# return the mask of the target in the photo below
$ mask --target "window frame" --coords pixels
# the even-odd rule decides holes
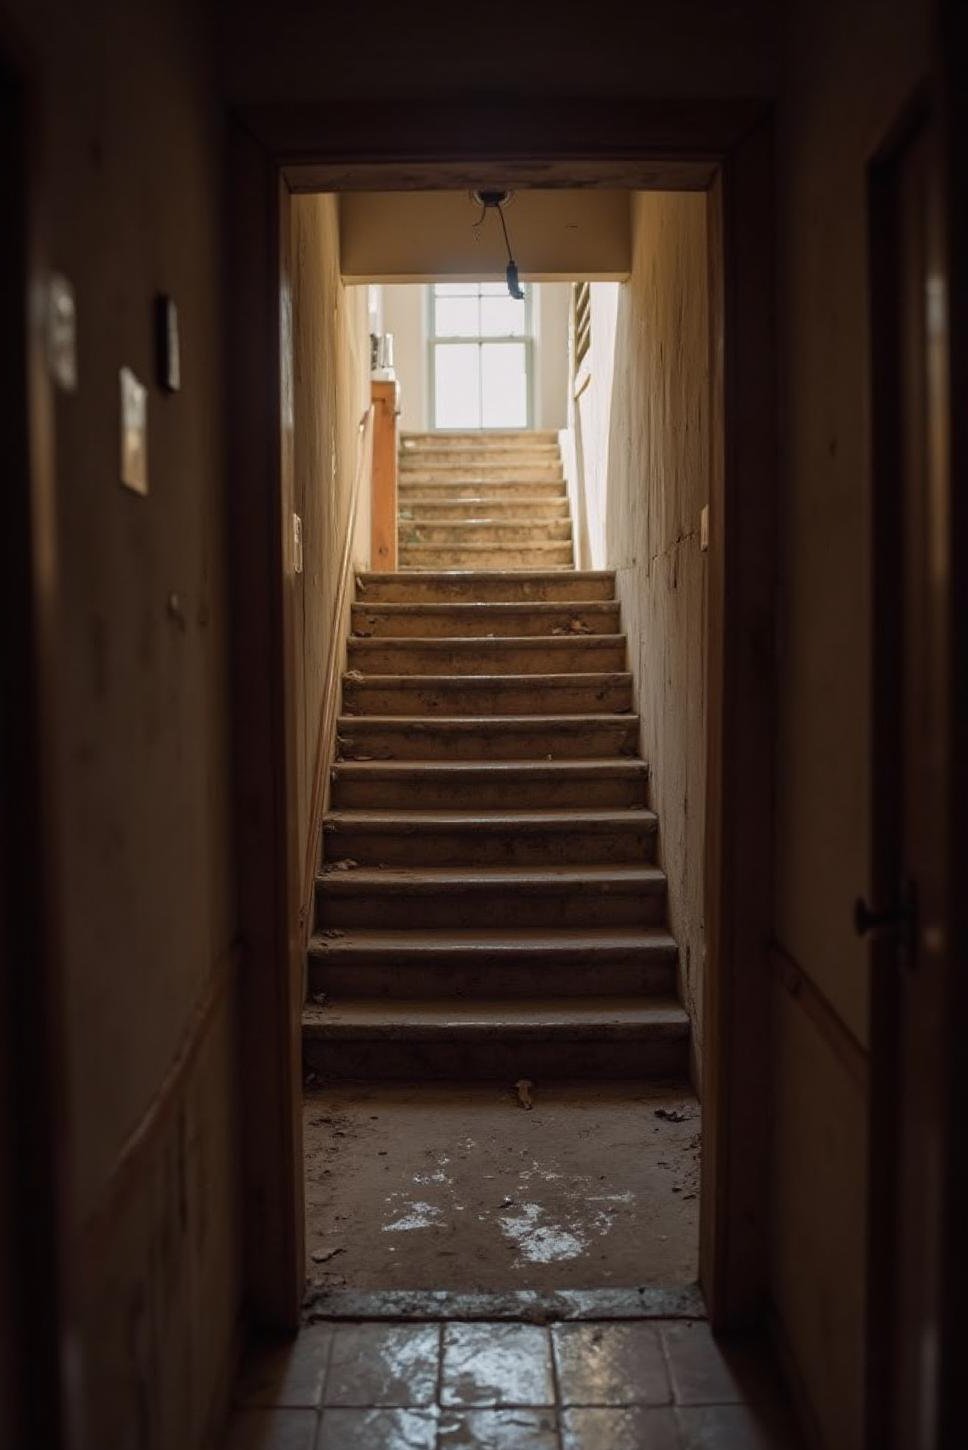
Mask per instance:
[[[522,289],[525,293],[525,321],[523,333],[500,335],[438,335],[436,331],[436,286],[441,285],[465,285],[469,289],[488,285],[488,281],[470,281],[462,284],[458,279],[442,283],[425,284],[425,314],[427,334],[428,418],[430,431],[457,434],[464,432],[525,432],[534,427],[534,292],[532,283],[522,283]],[[460,428],[443,428],[437,422],[436,373],[435,362],[437,348],[462,344],[478,345],[479,350],[485,344],[508,345],[525,345],[525,391],[526,421],[520,426],[487,425],[483,423],[483,393],[481,397],[481,424]]]

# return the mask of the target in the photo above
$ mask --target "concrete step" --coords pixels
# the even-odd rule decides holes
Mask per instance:
[[[474,865],[637,864],[654,862],[657,823],[654,813],[644,807],[551,809],[546,805],[532,810],[513,808],[480,811],[363,809],[330,811],[323,824],[323,852],[326,862],[351,860],[363,866],[436,865]]]
[[[343,714],[358,715],[420,716],[547,715],[624,712],[632,709],[632,679],[628,671],[602,674],[459,676],[343,675]]]
[[[543,602],[510,602],[435,604],[393,603],[377,604],[356,604],[352,605],[351,632],[357,637],[390,638],[548,636],[564,633],[578,637],[585,635],[617,635],[620,631],[620,606],[616,600],[571,603]]]
[[[574,926],[655,926],[663,923],[666,898],[665,874],[652,865],[581,866],[573,867],[359,868],[322,874],[316,879],[317,923],[322,928],[371,926],[378,921],[383,928],[491,926],[496,920],[507,926],[569,927]]]
[[[495,638],[447,637],[350,638],[348,646],[348,668],[366,674],[481,675],[599,673],[624,670],[626,659],[625,635],[567,635],[504,637]]]
[[[309,991],[333,997],[453,998],[524,997],[585,997],[589,995],[669,996],[674,993],[678,952],[674,939],[662,928],[610,928],[561,930],[482,928],[473,931],[454,930],[400,932],[360,929],[313,937],[309,949]]]
[[[587,759],[638,755],[639,717],[632,715],[591,714],[554,716],[485,716],[478,718],[363,717],[341,716],[337,728],[337,748],[341,759],[437,760],[524,759]]]
[[[499,448],[464,447],[460,448],[403,448],[399,452],[400,473],[425,468],[431,470],[440,467],[474,468],[481,466],[505,465],[510,472],[520,465],[559,465],[561,460],[558,446],[549,442],[525,446],[503,445]]]
[[[526,518],[512,518],[502,519],[476,518],[461,522],[427,520],[415,517],[410,519],[401,518],[398,523],[398,539],[401,550],[421,544],[452,547],[459,549],[485,544],[498,544],[505,548],[571,542],[571,519],[533,521]]]
[[[488,483],[560,482],[564,479],[560,461],[517,464],[513,466],[501,460],[473,464],[428,466],[425,459],[420,466],[409,466],[401,468],[400,475],[412,483],[422,484],[437,481]]]
[[[573,547],[571,542],[533,542],[519,546],[512,544],[486,543],[457,545],[408,544],[404,542],[399,551],[398,561],[400,569],[418,571],[439,571],[450,567],[457,570],[471,570],[486,569],[509,570],[519,569],[530,571],[552,567],[567,569],[573,568]]]
[[[588,997],[575,1000],[563,998],[392,1002],[371,998],[338,999],[324,1006],[308,1005],[303,1016],[303,1066],[319,1075],[338,1078],[501,1080],[511,1083],[524,1076],[534,1082],[551,1077],[601,1077],[684,1076],[687,1069],[689,1026],[685,1011],[671,998]]]
[[[478,499],[482,502],[507,503],[517,501],[523,510],[527,501],[538,500],[561,503],[567,501],[568,496],[565,481],[543,482],[539,481],[509,482],[505,481],[465,482],[431,479],[423,484],[403,474],[398,478],[398,499],[401,505],[411,503],[415,498],[439,502],[456,502]]]
[[[649,771],[642,760],[621,759],[617,760],[540,762],[532,761],[436,762],[339,762],[332,767],[332,803],[336,810],[433,810],[464,811],[473,816],[483,811],[582,808],[595,809],[644,806]]]
[[[559,441],[557,431],[537,429],[469,429],[465,430],[406,431],[400,434],[400,451],[424,448],[437,449],[476,447],[491,451],[508,447],[557,446]]]
[[[360,603],[408,602],[413,603],[433,603],[546,601],[550,602],[615,600],[615,576],[613,571],[573,571],[566,573],[537,570],[527,571],[458,571],[451,569],[417,575],[410,573],[362,573],[357,576],[357,598]]]
[[[461,499],[441,499],[433,495],[414,493],[399,500],[399,524],[401,529],[406,522],[440,524],[468,523],[485,518],[501,522],[506,519],[524,518],[530,524],[543,520],[568,522],[570,518],[567,496],[562,492],[561,496],[547,498],[517,495],[503,498],[473,496]]]

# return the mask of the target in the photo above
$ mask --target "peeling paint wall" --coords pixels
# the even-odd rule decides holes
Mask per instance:
[[[845,1074],[833,1041],[846,1030],[862,1067],[869,1028],[867,948],[853,934],[852,903],[869,881],[870,630],[870,554],[869,359],[866,168],[927,69],[929,8],[911,0],[796,0],[790,9],[785,83],[778,128],[780,342],[782,374],[776,863],[776,934],[780,945],[821,994],[830,1012],[820,1021],[807,1015],[779,982],[776,997],[772,1290],[777,1319],[826,1446],[852,1450],[861,1444],[867,1104],[865,1090]]]
[[[332,195],[297,195],[292,198],[291,234],[293,295],[295,507],[302,519],[304,568],[299,584],[301,612],[297,612],[298,656],[302,661],[302,677],[292,683],[298,701],[299,839],[307,843],[327,666],[332,649],[345,649],[346,620],[335,618],[340,570],[349,522],[353,487],[364,442],[360,424],[370,402],[368,288],[342,285],[340,274],[337,202]],[[366,567],[369,559],[369,476],[362,480],[351,558],[355,567]],[[331,751],[333,741],[323,741],[324,750]]]
[[[641,724],[642,751],[650,767],[652,805],[659,815],[659,858],[668,876],[670,924],[680,949],[680,993],[692,1019],[694,1072],[701,1079],[704,924],[706,566],[699,539],[700,513],[708,498],[708,348],[706,202],[702,194],[640,193],[633,198],[633,266],[630,280],[618,287],[593,283],[589,383],[575,403],[577,526],[584,566],[615,568]]]
[[[132,1447],[194,1446],[223,1407],[236,1347],[239,1293],[233,1003],[237,919],[234,883],[221,336],[223,135],[205,10],[181,0],[143,0],[124,6],[98,0],[72,8],[51,0],[15,0],[4,7],[3,34],[20,34],[34,86],[38,175],[43,178],[49,262],[73,282],[77,305],[79,386],[75,395],[57,395],[55,481],[58,518],[57,775],[60,831],[54,884],[62,902],[63,1090],[68,1107],[69,1271],[78,1278],[72,1358],[84,1444]],[[119,485],[119,367],[130,366],[148,387],[148,496],[140,497]],[[155,379],[153,302],[157,291],[170,292],[179,308],[182,388],[168,396]]]

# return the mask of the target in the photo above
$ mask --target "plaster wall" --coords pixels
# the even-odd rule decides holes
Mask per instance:
[[[807,1017],[777,982],[771,1277],[776,1316],[826,1446],[849,1450],[861,1444],[867,1092],[844,1073],[833,1043],[848,1041],[865,1081],[869,982],[867,949],[852,933],[852,902],[869,882],[870,780],[870,549],[869,363],[866,166],[927,69],[929,9],[914,0],[794,1],[789,13],[785,76],[778,128],[780,341],[782,380],[777,706],[776,934],[780,946],[816,988],[829,1011],[825,1020]]]
[[[297,195],[292,198],[291,234],[293,294],[295,505],[303,526],[303,573],[298,578],[297,630],[301,677],[293,682],[297,713],[300,822],[298,839],[308,844],[318,749],[330,757],[334,741],[319,737],[330,652],[345,649],[347,619],[337,617],[340,570],[350,520],[352,492],[365,439],[360,425],[369,406],[369,300],[366,286],[344,286],[340,276],[336,199],[330,195]],[[369,560],[369,477],[362,478],[351,556],[355,568],[366,568]]]
[[[670,924],[680,948],[680,993],[692,1019],[694,1075],[701,1082],[702,1042],[702,977],[705,949],[704,909],[705,753],[705,636],[706,568],[699,541],[700,513],[708,497],[708,336],[705,198],[697,193],[636,193],[632,200],[632,269],[629,281],[617,287],[593,284],[589,382],[574,406],[582,566],[615,568],[641,724],[641,747],[650,767],[650,800],[659,817],[659,858],[668,875]]]
[[[382,286],[384,329],[394,336],[395,370],[400,383],[401,411],[400,425],[403,431],[420,432],[429,428],[431,410],[428,349],[427,289],[422,285],[402,284]],[[569,283],[535,284],[533,308],[533,393],[534,427],[546,429],[563,429],[567,420],[568,354],[568,334],[571,290]]]
[[[45,207],[46,260],[74,285],[77,306],[79,386],[55,401],[58,619],[56,781],[60,827],[52,888],[59,898],[68,1190],[65,1204],[79,1438],[87,1445],[195,1446],[221,1411],[234,1358],[239,1299],[233,1001],[237,960],[230,755],[227,587],[220,340],[222,133],[205,11],[179,0],[142,0],[126,7],[98,0],[73,8],[48,0],[15,0],[4,7],[3,37],[17,33],[32,89],[35,151]],[[119,485],[119,369],[129,365],[148,387],[148,494],[142,498]],[[153,301],[157,291],[173,295],[180,313],[182,388],[168,396],[155,381]]]
[[[340,199],[341,270],[346,281],[409,282],[450,279],[503,280],[508,252],[498,216],[488,211],[480,227],[482,209],[465,190],[424,192],[347,192]],[[555,281],[590,275],[621,277],[628,274],[630,237],[629,192],[609,190],[524,190],[515,191],[503,212],[523,281]]]

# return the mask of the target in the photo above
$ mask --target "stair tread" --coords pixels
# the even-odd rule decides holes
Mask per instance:
[[[529,577],[537,582],[546,581],[550,583],[558,582],[557,573],[539,570],[525,571],[491,570],[447,570],[427,571],[422,576],[423,581],[444,583],[451,581],[464,583],[478,580],[490,582],[508,574],[516,584]],[[410,574],[397,571],[375,572],[363,571],[356,576],[362,583],[413,582]],[[615,582],[615,571],[574,570],[574,578]]]
[[[344,824],[354,827],[397,825],[401,828],[411,826],[432,829],[443,826],[473,829],[503,826],[524,829],[530,827],[550,829],[563,828],[570,824],[592,826],[597,824],[624,825],[631,827],[653,826],[657,821],[656,813],[644,806],[581,808],[547,808],[524,810],[494,809],[451,810],[365,809],[335,810],[325,814],[324,824],[336,828]]]
[[[310,940],[310,952],[315,953],[387,951],[393,954],[418,955],[455,952],[516,954],[522,952],[539,954],[569,952],[603,954],[617,951],[678,952],[676,941],[667,929],[660,927],[621,927],[598,926],[594,928],[567,927],[467,928],[404,928],[381,930],[366,928],[344,928],[334,937],[317,932]]]
[[[421,617],[447,617],[454,614],[469,616],[482,621],[489,615],[498,617],[534,614],[541,615],[554,615],[564,613],[615,614],[620,608],[618,600],[570,599],[565,601],[525,600],[503,601],[393,601],[368,603],[364,600],[355,602],[352,607],[354,611],[393,618],[414,615]],[[576,638],[588,637],[577,633]],[[530,639],[541,636],[524,636]]]
[[[563,1031],[595,1032],[605,1028],[648,1030],[677,1037],[689,1035],[688,1015],[674,997],[600,997],[560,998],[545,996],[538,999],[522,998],[475,999],[471,998],[439,999],[336,998],[324,1005],[307,1003],[303,1011],[303,1030],[313,1035],[344,1031],[387,1036],[419,1034],[431,1036],[456,1030],[504,1035],[518,1033],[541,1035]]]
[[[453,777],[474,774],[490,777],[521,775],[529,779],[555,779],[563,776],[636,777],[649,775],[645,760],[633,757],[615,757],[600,759],[570,759],[553,761],[535,760],[425,761],[337,761],[332,768],[335,776],[364,778],[411,779],[415,776]]]
[[[521,648],[538,649],[545,648],[554,649],[586,646],[590,649],[613,649],[627,641],[625,633],[587,634],[569,632],[568,634],[494,636],[490,635],[431,636],[350,636],[349,647],[362,653],[398,648],[408,650],[437,649],[443,652],[455,650],[493,649],[497,651]]]
[[[664,887],[666,878],[661,868],[645,864],[587,865],[557,865],[550,866],[475,866],[358,867],[345,871],[320,872],[316,881],[326,889],[341,894],[359,889],[378,890],[395,894],[424,889],[443,892],[463,890],[477,886],[486,889],[503,886],[508,888],[553,887],[578,891],[613,884]]]
[[[631,713],[610,713],[505,716],[484,714],[477,716],[414,716],[410,715],[369,717],[355,715],[338,717],[338,730],[373,727],[421,731],[452,730],[456,732],[474,732],[484,727],[493,728],[499,732],[533,729],[538,732],[553,729],[580,731],[587,726],[620,725],[624,726],[638,722],[639,717]]]
[[[576,682],[628,683],[632,680],[630,671],[592,671],[522,674],[407,674],[393,673],[387,674],[353,671],[348,671],[343,678],[351,683],[366,683],[382,686],[401,683],[413,688],[447,688],[462,689],[505,685],[509,687],[534,689],[572,685]]]

